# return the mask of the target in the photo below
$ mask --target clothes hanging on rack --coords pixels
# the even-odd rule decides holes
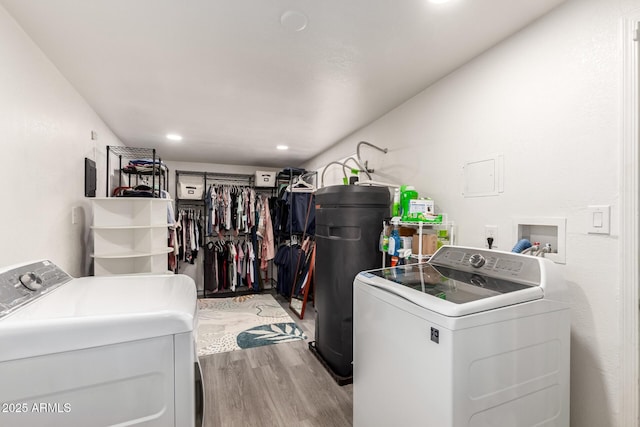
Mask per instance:
[[[268,270],[268,262],[275,257],[274,238],[268,199],[267,195],[257,194],[253,187],[214,183],[208,186],[205,198],[205,204],[208,215],[205,226],[207,236],[217,236],[219,240],[223,240],[229,236],[229,232],[233,232],[234,238],[242,233],[246,236],[234,245],[225,244],[225,261],[217,261],[214,266],[218,268],[217,279],[218,291],[223,289],[233,291],[242,286],[246,286],[250,289],[259,290],[259,283],[257,272],[259,268]],[[209,272],[213,268],[208,266]]]
[[[292,288],[297,287],[298,293],[304,282],[304,277],[309,271],[308,266],[311,258],[307,256],[309,251],[297,244],[297,240],[302,236],[313,236],[315,232],[315,184],[315,172],[306,173],[305,171],[284,171],[278,175],[288,179],[288,183],[281,186],[278,197],[269,200],[274,235],[277,240],[285,243],[280,245],[275,255],[274,262],[278,267],[278,278],[277,291],[288,299],[292,294]],[[308,239],[304,243],[308,245]]]
[[[256,259],[254,249],[254,245],[248,245],[249,255],[249,261],[247,264],[247,285],[253,289],[258,291],[258,282],[255,276],[255,265]]]
[[[315,194],[308,192],[289,192],[283,188],[279,197],[273,201],[274,206],[273,221],[274,234],[282,239],[286,238],[292,234],[300,234],[305,233],[311,235],[315,235]],[[307,225],[305,230],[305,224]]]
[[[267,196],[260,196],[258,205],[259,211],[257,234],[262,240],[260,251],[261,257],[261,263],[260,268],[263,270],[267,270],[268,266],[268,261],[274,259],[275,255],[274,237],[273,228],[269,206],[269,201]]]
[[[169,271],[175,271],[177,267],[178,247],[177,226],[174,211],[173,201],[167,204],[167,219],[168,229],[167,242],[168,246],[174,249],[168,253],[168,259],[167,266]],[[160,193],[161,198],[167,199],[171,198],[168,192],[161,190]]]
[[[224,290],[229,288],[227,277],[227,265],[228,251],[226,245],[221,242],[216,242],[215,246],[216,254],[216,266],[217,288],[219,290]]]
[[[168,241],[168,247],[173,248],[173,250],[168,253],[168,257],[167,266],[170,271],[175,271],[177,267],[177,236],[176,231],[174,227],[172,227],[169,232]]]
[[[252,185],[253,175],[203,173],[204,193],[200,208],[202,214],[200,219],[201,227],[181,217],[179,235],[180,259],[194,264],[199,250],[205,267],[204,294],[219,292],[231,292],[248,289],[259,291],[264,281],[274,280],[269,275],[269,261],[275,257],[274,236],[268,197],[274,193],[268,189],[255,189]],[[258,232],[258,224],[262,218],[264,223],[264,231]],[[266,279],[260,274],[261,268],[268,272]],[[178,172],[187,175],[197,175],[197,172]],[[178,205],[179,209],[186,200],[181,200]],[[195,241],[201,241],[199,245],[194,246]]]
[[[284,199],[288,213],[291,217],[290,221],[286,222],[285,230],[290,233],[305,233],[311,235],[315,235],[315,195],[312,193],[305,193],[285,192]],[[307,225],[305,230],[305,224]]]
[[[258,290],[258,284],[255,278],[255,251],[252,243],[248,237],[244,239],[224,241],[220,239],[208,242],[204,248],[204,283],[205,292],[209,292],[214,293],[226,290],[234,292],[241,287],[246,287],[252,290]]]
[[[297,276],[292,280],[295,284],[293,291],[293,296],[298,297],[302,295],[307,280],[311,265],[311,257],[316,243],[307,238],[301,247],[301,251],[299,255],[300,259],[296,261],[297,269]]]
[[[208,212],[207,224],[206,228],[208,237],[224,231],[233,230],[239,232],[248,233],[255,224],[255,212],[256,194],[254,189],[246,186],[212,184],[208,187],[205,198],[205,202]]]
[[[178,233],[179,247],[179,259],[193,264],[197,256],[202,243],[202,218],[200,210],[190,209],[181,209],[178,214],[178,218],[176,222],[176,227],[181,231]]]
[[[229,251],[228,265],[229,279],[230,287],[231,291],[235,291],[237,286],[237,253],[236,248],[232,241],[228,243]]]
[[[288,298],[291,296],[292,286],[296,268],[297,261],[301,251],[301,245],[286,243],[279,247],[274,259],[274,263],[278,266],[277,292]]]
[[[215,266],[216,262],[216,255],[215,246],[213,242],[208,242],[204,248],[204,288],[205,292],[216,292],[218,289],[216,277],[216,270]]]

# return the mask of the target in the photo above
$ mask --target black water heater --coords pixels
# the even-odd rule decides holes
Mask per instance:
[[[348,377],[352,375],[353,346],[353,282],[356,275],[363,270],[381,268],[382,255],[379,249],[379,238],[384,218],[389,216],[390,194],[387,187],[342,185],[321,188],[316,193],[316,278],[315,305],[317,312],[315,331],[316,350],[337,376]]]

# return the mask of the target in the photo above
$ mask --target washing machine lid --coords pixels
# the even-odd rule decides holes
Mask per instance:
[[[0,346],[0,361],[89,348],[193,331],[197,320],[197,297],[195,284],[190,277],[182,275],[152,275],[89,277],[76,279],[57,273],[60,269],[45,261],[49,269],[42,274],[34,272],[34,277],[39,278],[42,286],[35,291],[25,288],[19,279],[25,275],[23,265],[17,275],[13,272],[0,273],[0,287],[4,286],[4,292],[0,291],[0,295],[6,298],[0,302],[4,308],[4,316],[0,317],[0,341],[9,344]],[[21,303],[8,310],[6,297],[12,293],[6,285],[20,295]],[[29,264],[28,270],[36,271],[42,262]],[[32,284],[38,284],[36,278]],[[47,277],[53,278],[49,283]]]
[[[472,248],[450,247],[443,247],[428,263],[414,264],[360,273],[355,279],[404,298],[420,306],[440,314],[451,317],[463,316],[544,298],[543,279],[542,274],[544,270],[540,268],[541,259],[533,257],[494,251],[484,251]]]

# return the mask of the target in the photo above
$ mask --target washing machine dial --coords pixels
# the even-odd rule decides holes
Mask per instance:
[[[469,258],[469,262],[471,266],[475,268],[479,268],[481,267],[485,264],[486,260],[481,254],[474,254]]]
[[[36,291],[42,288],[42,279],[33,272],[22,274],[19,278],[20,283],[26,288],[32,291]]]

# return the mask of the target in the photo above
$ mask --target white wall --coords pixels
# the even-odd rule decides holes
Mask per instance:
[[[483,246],[483,225],[496,224],[499,228],[498,248],[509,251],[515,243],[511,218],[518,216],[567,217],[567,255],[563,271],[570,287],[572,302],[571,411],[572,427],[598,427],[619,425],[620,377],[620,273],[619,268],[620,108],[621,42],[619,37],[621,19],[639,5],[635,1],[577,0],[571,1],[440,81],[373,123],[355,133],[304,166],[313,169],[353,152],[358,141],[365,140],[390,149],[386,156],[364,148],[362,153],[380,173],[379,180],[415,184],[421,195],[433,197],[439,210],[449,213],[458,225],[459,245]],[[464,199],[462,166],[466,160],[476,160],[497,153],[503,153],[505,164],[505,192],[498,196]],[[612,206],[611,236],[587,235],[587,205],[606,204]]]
[[[8,14],[4,8],[0,7],[0,181],[3,186],[0,219],[3,243],[0,250],[0,267],[41,258],[50,259],[74,276],[87,275],[90,258],[86,255],[90,237],[88,229],[91,220],[89,199],[84,198],[84,157],[96,160],[98,168],[98,196],[104,196],[105,145],[121,145],[119,141],[77,92]],[[71,222],[71,207],[79,207],[80,221],[73,226]],[[91,130],[98,132],[98,141],[91,141]]]
[[[0,209],[0,223],[4,223],[0,267],[41,258],[50,259],[75,276],[87,275],[90,270],[91,232],[91,200],[84,197],[84,158],[88,157],[97,163],[97,197],[105,197],[106,145],[123,145],[66,79],[22,30],[4,8],[0,7],[0,117],[0,137],[2,151],[0,157],[0,179],[6,190],[2,192],[4,209]],[[174,162],[166,161],[171,171],[169,178],[169,190],[173,195],[175,170],[183,170],[252,174],[257,170],[272,170],[266,167]],[[78,208],[79,220],[77,224],[71,224],[71,208]],[[97,141],[91,141],[91,131],[97,131]],[[112,156],[112,165],[116,164],[117,158]]]

